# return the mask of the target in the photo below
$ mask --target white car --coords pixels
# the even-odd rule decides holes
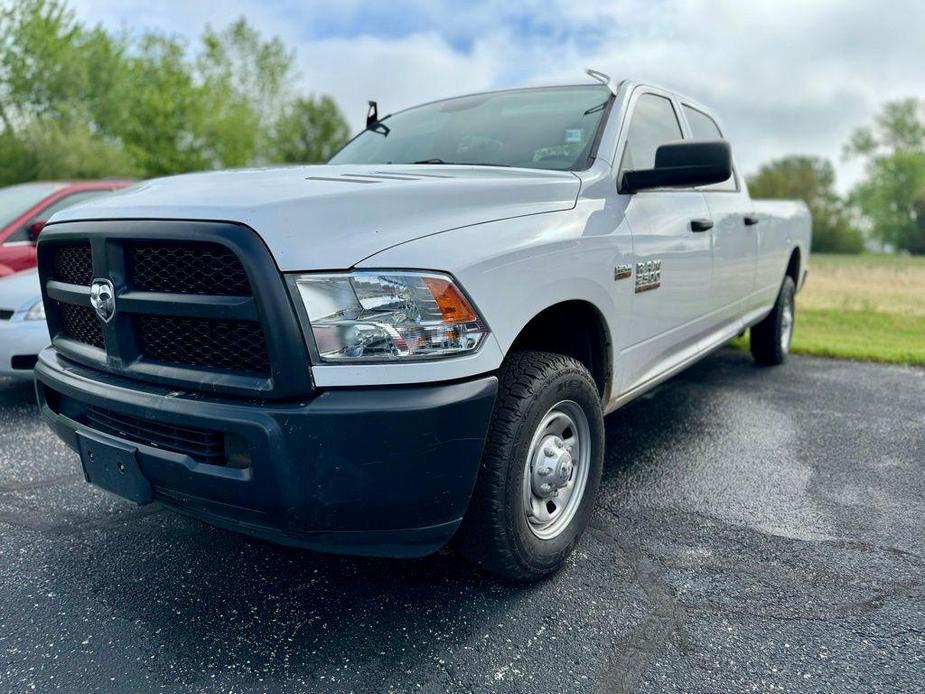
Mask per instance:
[[[39,239],[39,265],[53,347],[41,353],[36,371],[43,417],[80,456],[87,480],[141,504],[154,500],[221,526],[283,543],[337,552],[386,556],[421,556],[436,551],[452,539],[462,554],[498,574],[521,580],[536,579],[560,567],[588,523],[600,479],[604,446],[603,417],[750,327],[752,351],[758,364],[780,364],[787,355],[793,328],[794,296],[806,275],[811,224],[806,206],[795,201],[753,203],[716,118],[707,107],[665,89],[593,74],[597,81],[578,85],[493,92],[435,102],[382,118],[372,107],[367,128],[323,166],[202,173],[151,181],[56,215]]]
[[[26,270],[0,279],[0,377],[8,377],[32,379],[33,371],[39,352],[50,343],[37,270]]]

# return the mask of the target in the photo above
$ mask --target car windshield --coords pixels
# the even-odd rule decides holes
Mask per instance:
[[[60,184],[42,183],[29,183],[0,188],[0,229],[5,227],[42,200],[62,187]]]
[[[384,118],[357,136],[330,160],[330,164],[471,164],[561,170],[578,170],[587,168],[598,127],[612,94],[605,86],[584,86],[529,89],[482,94],[445,100],[409,109]]]

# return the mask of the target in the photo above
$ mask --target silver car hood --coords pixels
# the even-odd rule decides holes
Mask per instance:
[[[490,221],[574,208],[582,181],[570,172],[476,166],[390,166],[322,165],[200,173],[152,180],[55,214],[50,223],[79,220],[122,219],[189,219],[239,222],[250,226],[262,237],[283,271],[348,268],[383,249],[431,234]]]

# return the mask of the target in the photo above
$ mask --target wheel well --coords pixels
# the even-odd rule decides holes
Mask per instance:
[[[786,272],[786,274],[792,278],[795,286],[799,286],[799,281],[801,262],[801,253],[799,247],[793,249]]]
[[[604,317],[594,305],[586,301],[574,300],[554,305],[537,314],[520,332],[511,347],[510,351],[534,350],[552,352],[572,357],[582,363],[589,371],[604,401],[609,397],[612,371],[612,354],[610,336]]]

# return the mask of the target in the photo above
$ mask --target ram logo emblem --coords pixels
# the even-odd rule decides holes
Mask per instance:
[[[108,323],[114,318],[116,314],[115,291],[112,282],[107,279],[95,279],[90,288],[90,303],[97,315],[104,323]]]

